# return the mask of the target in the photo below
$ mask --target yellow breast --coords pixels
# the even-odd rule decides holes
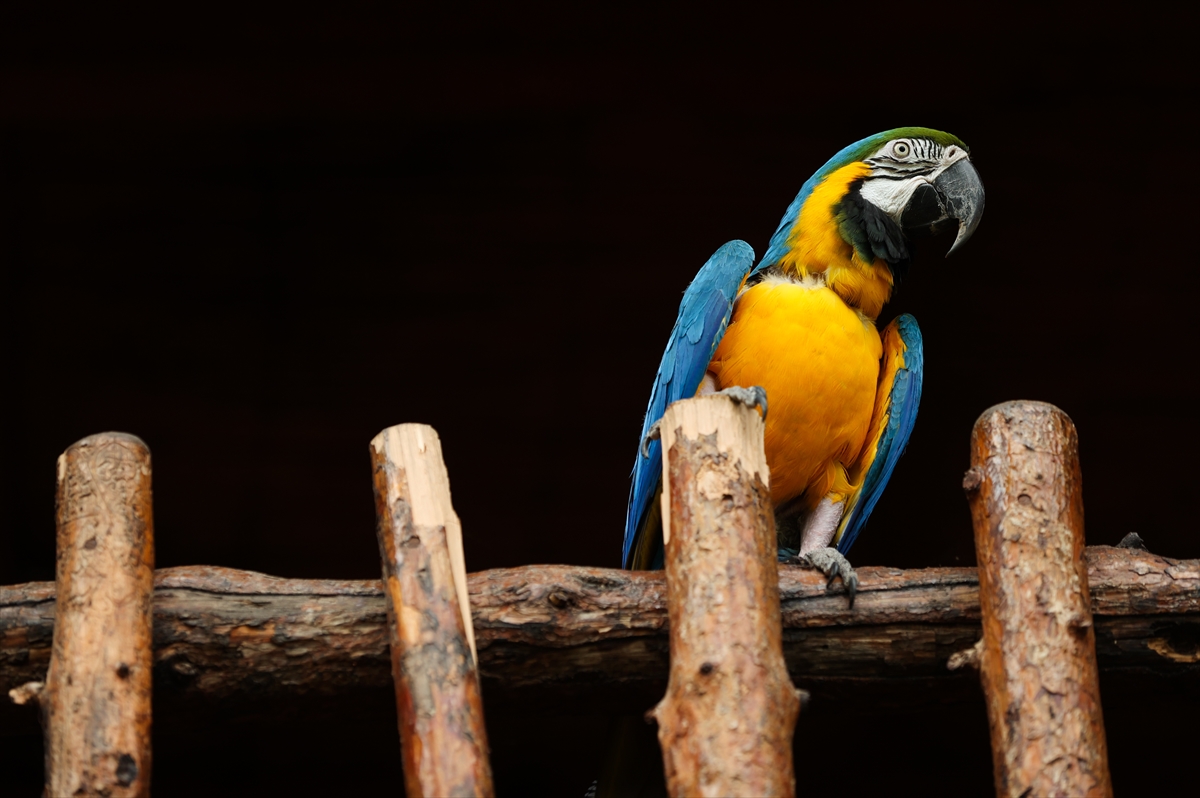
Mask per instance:
[[[872,321],[850,307],[818,277],[799,282],[771,277],[745,291],[738,300],[730,325],[709,366],[719,388],[760,385],[767,391],[769,410],[766,422],[765,443],[773,501],[777,506],[804,493],[806,505],[815,506],[830,490],[846,490],[846,472],[858,458],[871,423],[882,347],[880,337]]]

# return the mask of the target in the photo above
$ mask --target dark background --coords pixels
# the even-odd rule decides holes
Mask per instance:
[[[442,438],[471,570],[544,562],[617,566],[629,474],[648,390],[682,291],[709,254],[728,238],[744,238],[760,253],[801,182],[841,146],[882,129],[913,124],[948,130],[967,141],[988,191],[986,218],[964,251],[944,261],[945,241],[927,245],[880,323],[910,311],[925,332],[927,373],[920,421],[903,462],[852,555],[856,565],[971,565],[971,525],[960,485],[972,422],[989,405],[1015,398],[1049,400],[1070,413],[1080,431],[1089,542],[1112,544],[1136,530],[1162,555],[1200,557],[1191,503],[1197,414],[1191,303],[1196,290],[1194,159],[1197,85],[1189,18],[1166,16],[1149,4],[1113,12],[1021,8],[767,4],[708,15],[689,3],[588,11],[569,4],[445,3],[421,12],[390,5],[258,11],[244,6],[55,11],[36,3],[0,11],[0,336],[7,411],[0,538],[0,583],[54,579],[54,458],[77,438],[111,428],[139,434],[153,449],[158,565],[215,564],[293,577],[372,578],[379,574],[366,443],[385,426],[410,420],[434,424]],[[349,728],[258,720],[213,740],[164,731],[154,742],[159,794],[311,787],[380,785],[399,771],[391,717]],[[974,698],[925,712],[811,715],[826,725],[798,732],[823,763],[818,786],[849,768],[865,793],[900,779],[929,793],[991,790],[983,704]],[[500,712],[490,717],[499,785],[510,793],[580,794],[591,779],[605,717],[561,708],[555,713]],[[1131,784],[1139,750],[1164,759],[1196,741],[1157,719],[1168,710],[1127,685],[1105,693],[1115,780]],[[40,741],[25,728],[4,747],[32,792],[40,785]]]

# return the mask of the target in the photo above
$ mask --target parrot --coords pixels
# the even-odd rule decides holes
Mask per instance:
[[[764,418],[764,445],[781,562],[817,568],[832,582],[841,577],[852,607],[858,578],[845,556],[867,522],[909,440],[917,414],[925,368],[921,331],[912,315],[899,315],[880,332],[876,321],[911,264],[915,241],[948,230],[957,233],[947,255],[956,253],[978,228],[984,208],[984,190],[966,145],[954,135],[927,128],[907,127],[874,134],[840,150],[807,180],[785,212],[760,261],[745,241],[730,241],[715,251],[686,288],[651,390],[632,473],[622,551],[624,569],[662,569],[664,556],[661,511],[662,450],[657,428],[669,403],[695,396],[722,392],[737,402],[758,407]],[[639,716],[616,718],[602,771],[589,793],[600,797],[665,795],[662,763],[654,733]]]
[[[657,427],[669,403],[695,396],[720,392],[762,411],[771,500],[775,510],[780,561],[817,568],[833,583],[840,576],[853,603],[858,578],[845,556],[870,517],[909,439],[917,415],[924,370],[923,341],[915,318],[904,313],[879,332],[876,320],[911,264],[915,241],[949,229],[956,234],[947,256],[956,253],[980,225],[985,192],[966,145],[954,135],[927,128],[903,127],[871,135],[840,150],[802,185],[756,265],[754,250],[740,239],[723,244],[704,264],[686,290],[653,383],[631,479],[622,552],[624,569],[661,569],[664,554],[661,530],[662,451]]]

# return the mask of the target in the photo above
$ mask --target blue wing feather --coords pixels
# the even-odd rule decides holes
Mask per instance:
[[[906,314],[897,318],[895,322],[901,339],[905,346],[903,367],[898,369],[892,385],[886,425],[877,448],[875,457],[866,474],[857,500],[849,512],[837,540],[837,548],[843,555],[848,552],[874,509],[905,449],[916,420],[923,382],[923,343],[919,327],[913,317]]]
[[[710,360],[725,332],[739,288],[754,264],[754,252],[746,242],[735,240],[720,247],[703,266],[684,294],[677,319],[666,346],[652,390],[639,442],[639,451],[634,465],[622,555],[623,568],[633,567],[634,552],[640,547],[638,537],[648,514],[652,512],[661,479],[661,444],[657,440],[650,443],[648,457],[641,457],[640,444],[652,425],[661,418],[670,403],[696,395]]]

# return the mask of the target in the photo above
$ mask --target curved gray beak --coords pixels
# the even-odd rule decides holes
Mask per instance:
[[[918,236],[935,234],[946,228],[951,221],[957,222],[957,234],[954,242],[947,253],[947,257],[959,249],[971,236],[982,218],[984,207],[984,188],[977,172],[968,158],[962,158],[941,172],[931,183],[920,187],[913,194],[903,212],[900,226],[909,234]]]

